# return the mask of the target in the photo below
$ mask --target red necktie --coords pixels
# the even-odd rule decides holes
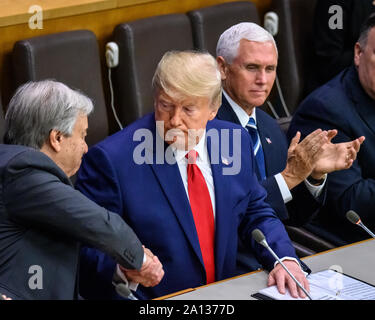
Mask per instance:
[[[215,281],[215,271],[214,248],[214,236],[215,228],[213,210],[208,188],[207,187],[206,182],[199,168],[196,164],[196,160],[198,153],[194,150],[192,150],[185,156],[188,160],[187,172],[188,180],[188,191],[191,208],[197,232],[202,255],[206,273],[207,284]]]

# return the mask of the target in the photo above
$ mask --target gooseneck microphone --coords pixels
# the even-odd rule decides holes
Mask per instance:
[[[359,226],[363,229],[373,238],[375,238],[374,232],[373,234],[362,222],[358,214],[352,210],[349,210],[346,214],[347,219],[354,224],[355,224]]]
[[[263,233],[258,229],[256,229],[252,231],[252,236],[256,242],[265,247],[280,264],[293,280],[297,285],[306,295],[310,300],[313,300],[309,293],[307,291],[291,273],[268,244]]]

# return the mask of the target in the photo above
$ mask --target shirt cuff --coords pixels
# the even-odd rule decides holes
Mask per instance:
[[[279,187],[280,192],[284,201],[284,203],[287,203],[293,199],[292,195],[285,181],[285,180],[281,174],[282,173],[279,173],[274,176],[274,177]]]
[[[303,270],[299,262],[296,258],[292,257],[285,256],[287,257],[284,257],[280,259],[282,263],[285,260],[289,260],[294,261],[298,264],[301,270],[304,274],[306,276],[309,274]],[[276,260],[274,264],[274,267],[276,267],[276,265],[280,262]]]
[[[312,185],[306,178],[304,181],[305,185],[308,190],[312,195],[315,199],[319,197],[322,192],[323,189],[326,183],[327,177],[327,173],[324,178],[324,180],[322,184],[318,186]]]
[[[135,292],[137,290],[139,283],[131,281],[128,281],[128,280],[125,275],[120,269],[119,265],[117,263],[116,268],[116,272],[118,276],[122,279],[126,286],[128,286],[129,289]],[[147,259],[146,256],[146,254],[144,254],[143,261],[144,264]]]

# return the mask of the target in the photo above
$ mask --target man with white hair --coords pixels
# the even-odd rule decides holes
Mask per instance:
[[[15,299],[69,300],[78,298],[78,258],[81,243],[89,244],[106,252],[116,260],[121,266],[132,269],[138,269],[143,278],[136,280],[153,285],[159,283],[163,275],[162,266],[149,250],[145,249],[131,228],[117,215],[99,206],[74,189],[69,179],[79,168],[82,157],[87,151],[86,136],[88,124],[87,118],[94,108],[89,98],[59,82],[48,80],[26,83],[18,89],[9,104],[5,118],[6,122],[5,144],[0,146],[0,292],[10,298]]]
[[[267,201],[273,208],[281,220],[286,224],[299,225],[305,224],[318,212],[325,200],[325,189],[327,173],[337,170],[346,169],[352,165],[360,146],[363,141],[363,137],[347,143],[335,144],[331,143],[332,138],[337,134],[337,130],[324,131],[317,129],[300,142],[300,132],[296,134],[288,147],[286,138],[276,121],[259,108],[268,98],[275,80],[276,74],[278,54],[275,42],[271,34],[257,24],[244,22],[233,26],[228,29],[220,36],[217,46],[217,61],[220,67],[223,87],[223,101],[217,115],[218,119],[230,121],[239,124],[248,130],[253,142],[253,152],[256,158],[257,177],[267,191]],[[246,254],[239,260],[255,268],[259,266],[256,260],[246,260]]]

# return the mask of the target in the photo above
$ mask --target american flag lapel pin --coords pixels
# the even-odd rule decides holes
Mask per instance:
[[[229,160],[226,158],[222,157],[222,161],[224,163],[222,164],[229,165]]]
[[[272,142],[270,138],[269,137],[265,137],[267,138],[265,139],[268,144],[272,144]]]

